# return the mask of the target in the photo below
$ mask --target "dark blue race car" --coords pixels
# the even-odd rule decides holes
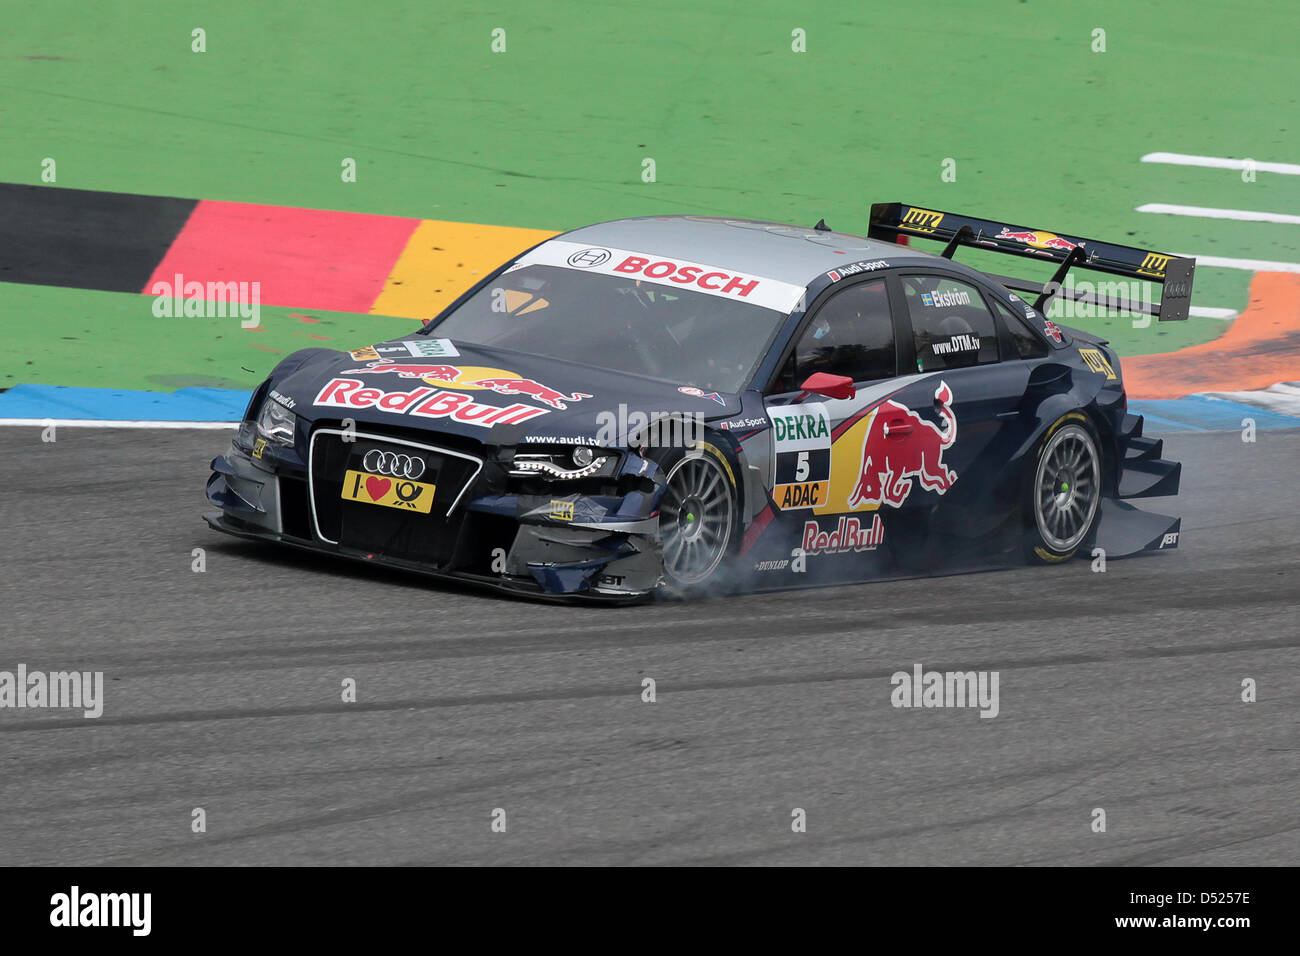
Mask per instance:
[[[284,359],[255,393],[230,451],[213,461],[207,497],[220,510],[204,517],[217,530],[543,597],[627,601],[655,595],[799,587],[1028,561],[1054,563],[1101,548],[1109,558],[1177,546],[1180,519],[1136,510],[1126,499],[1177,494],[1180,470],[1127,410],[1120,361],[1104,340],[1053,323],[1042,311],[1054,294],[1165,321],[1187,318],[1193,261],[1123,246],[895,203],[873,205],[869,238],[764,222],[675,216],[631,219],[585,227],[543,242],[492,272],[417,333],[347,352],[311,348]],[[952,260],[964,246],[1040,261],[1055,272],[1046,282],[985,274]],[[1072,267],[1123,277],[1109,292],[1059,291]],[[905,244],[913,237],[946,243],[940,255]],[[1160,303],[1142,302],[1152,283],[1162,289]]]

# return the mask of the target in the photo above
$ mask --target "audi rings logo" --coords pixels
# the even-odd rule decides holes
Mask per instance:
[[[368,472],[413,480],[419,479],[425,471],[425,461],[417,456],[383,451],[379,449],[370,449],[363,458],[363,466]]]
[[[568,257],[567,262],[573,268],[590,268],[602,265],[612,257],[612,253],[608,250],[603,248],[587,248],[574,253]]]

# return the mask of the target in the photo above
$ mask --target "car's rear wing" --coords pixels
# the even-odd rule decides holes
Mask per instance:
[[[951,258],[960,245],[1060,264],[1050,283],[997,275],[990,276],[1009,288],[1038,295],[1035,307],[1042,311],[1056,294],[1104,308],[1114,308],[1154,315],[1161,321],[1188,319],[1195,260],[1111,243],[897,203],[876,203],[871,206],[869,237],[894,242],[906,235],[945,242],[944,257]],[[1061,284],[1072,266],[1162,285],[1162,297],[1159,303],[1145,303],[1134,297],[1084,292],[1062,288]]]

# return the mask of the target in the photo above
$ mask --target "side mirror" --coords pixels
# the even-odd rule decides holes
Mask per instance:
[[[853,398],[857,393],[851,377],[822,372],[817,372],[809,376],[800,386],[803,391],[799,399],[801,401],[811,393],[835,399],[846,399]]]

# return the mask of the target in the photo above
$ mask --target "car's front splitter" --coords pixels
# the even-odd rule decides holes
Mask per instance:
[[[610,593],[589,589],[568,592],[550,591],[531,578],[483,575],[466,572],[438,570],[419,563],[299,538],[241,524],[219,511],[203,514],[204,521],[214,530],[243,539],[280,544],[311,552],[330,555],[367,564],[391,568],[434,579],[470,585],[522,598],[563,603],[594,603],[610,605],[638,604],[652,597],[654,592],[636,593]]]

